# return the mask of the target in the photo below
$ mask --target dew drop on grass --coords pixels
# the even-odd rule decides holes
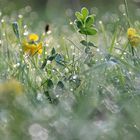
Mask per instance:
[[[51,61],[49,60],[47,60],[47,65],[51,64]]]
[[[46,33],[49,35],[53,32],[50,30]]]
[[[126,16],[126,13],[123,13],[123,16]]]
[[[23,28],[26,29],[27,27],[27,25],[24,25]]]
[[[68,73],[69,72],[68,68],[65,68],[65,72]]]
[[[56,98],[59,98],[60,95],[59,96],[57,93]]]
[[[60,47],[59,43],[56,47],[56,48],[60,48]]]
[[[118,46],[120,44],[117,42],[114,43]]]
[[[55,73],[55,70],[53,68],[52,72]]]
[[[68,23],[71,25],[73,25],[73,22]]]
[[[69,47],[72,49],[74,49],[74,46],[72,45]]]
[[[99,21],[99,24],[102,24],[102,21]]]
[[[74,75],[73,78],[73,80],[76,80],[77,79],[77,75]]]
[[[1,23],[4,23],[5,22],[3,18],[1,21]]]
[[[132,72],[131,71],[128,72],[131,76]]]
[[[22,34],[25,36],[26,36],[30,33],[27,31],[26,31]]]
[[[100,51],[99,47],[98,49],[96,49],[97,52],[101,52]]]
[[[72,87],[70,90],[71,91],[73,91]]]
[[[77,55],[75,54],[77,53],[72,53],[73,56]]]
[[[18,15],[18,18],[22,19],[23,17],[23,15]]]

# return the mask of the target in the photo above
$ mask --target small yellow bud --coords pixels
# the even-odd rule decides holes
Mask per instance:
[[[140,35],[138,35],[136,29],[132,28],[129,28],[127,31],[127,33],[128,39],[132,47],[137,47],[140,43]]]
[[[29,41],[38,41],[39,40],[39,36],[36,34],[30,34],[28,37]]]

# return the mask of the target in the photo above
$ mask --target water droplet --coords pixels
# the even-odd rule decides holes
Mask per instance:
[[[5,36],[5,33],[1,34],[4,36]]]
[[[51,61],[49,60],[47,60],[47,65],[51,64]]]
[[[23,17],[23,15],[18,15],[18,18],[22,19]]]
[[[126,13],[123,13],[123,16],[126,16]]]
[[[24,25],[24,29],[28,28],[27,27],[27,25]]]
[[[73,80],[76,80],[78,76],[76,75],[74,75],[73,78]]]
[[[102,24],[102,21],[99,21],[99,24]]]
[[[25,36],[26,36],[30,33],[27,31],[26,31],[22,34]]]
[[[59,96],[57,93],[56,98],[59,98],[60,95]]]
[[[74,45],[71,45],[70,48],[73,49],[74,49]]]
[[[68,73],[69,72],[68,68],[65,68],[65,72]]]
[[[72,55],[75,56],[77,54],[73,52]]]
[[[52,31],[50,29],[47,33],[48,35],[52,33]]]
[[[4,23],[5,22],[3,18],[1,21],[1,23]]]
[[[72,87],[70,90],[71,91],[73,91]]]

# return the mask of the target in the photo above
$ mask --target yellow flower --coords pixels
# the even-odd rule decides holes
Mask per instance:
[[[23,43],[23,50],[26,54],[27,53],[32,56],[37,53],[40,54],[42,54],[42,42],[41,42],[37,44],[31,43],[29,43],[25,41]]]
[[[135,35],[129,39],[131,45],[134,47],[138,46],[140,43],[140,36],[139,35]]]
[[[129,28],[127,31],[127,33],[128,39],[130,43],[132,46],[133,47],[135,47],[139,45],[140,43],[140,35],[138,35],[136,29],[132,28]]]
[[[3,83],[0,83],[0,95],[4,93],[8,93],[12,94],[17,95],[21,94],[23,91],[23,87],[21,83],[16,80],[12,79],[10,80],[9,80]]]
[[[36,34],[30,34],[28,37],[29,41],[34,41],[35,42],[39,40],[39,36]]]
[[[136,31],[134,28],[128,28],[127,32],[128,38],[130,38],[134,36],[134,34],[135,36],[137,32]]]

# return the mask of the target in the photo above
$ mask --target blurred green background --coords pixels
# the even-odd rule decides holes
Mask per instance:
[[[124,0],[25,0],[27,1],[19,0],[0,0],[0,11],[1,11],[5,14],[9,14],[15,11],[21,10],[21,9],[26,7],[27,10],[30,10],[31,7],[32,11],[36,11],[39,15],[40,19],[47,20],[49,20],[60,21],[58,20],[64,17],[73,16],[75,11],[80,9],[81,7],[85,6],[95,11],[99,15],[104,12],[110,11],[115,12],[119,12],[119,11],[121,7],[124,2]],[[131,7],[135,7],[139,10],[137,10],[138,14],[140,10],[140,0],[128,0],[128,2],[131,9]]]

